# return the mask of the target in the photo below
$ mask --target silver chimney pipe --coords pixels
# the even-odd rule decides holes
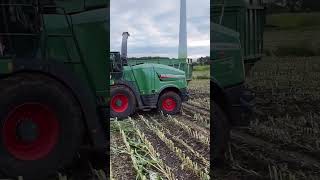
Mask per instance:
[[[122,41],[121,54],[121,58],[125,58],[126,60],[127,56],[127,43],[128,37],[131,35],[127,32],[123,32],[122,37]]]
[[[179,47],[178,58],[181,59],[187,59],[187,15],[186,4],[186,0],[180,0],[180,21],[179,38]]]

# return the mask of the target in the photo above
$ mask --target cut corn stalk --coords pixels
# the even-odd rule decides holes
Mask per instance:
[[[140,131],[135,122],[130,118],[131,119],[129,119],[131,123],[135,129],[137,134],[144,143],[146,145],[149,155],[153,161],[157,162],[157,165],[155,166],[154,167],[160,171],[168,180],[175,180],[175,177],[171,170],[171,168],[166,165],[160,158],[160,156],[156,151],[149,140],[145,137],[144,133]]]
[[[137,179],[139,179],[146,180],[146,176],[142,173],[142,169],[139,166],[137,162],[137,160],[135,156],[134,157],[134,152],[131,148],[129,143],[128,143],[126,134],[125,133],[121,127],[121,124],[116,119],[116,122],[120,131],[121,136],[122,134],[123,141],[126,147],[127,151],[130,155],[133,165],[133,166],[137,173]]]
[[[172,140],[168,139],[163,132],[162,132],[156,127],[150,124],[144,117],[140,115],[140,119],[146,124],[146,126],[152,130],[167,146],[170,150],[176,153],[176,154],[182,162],[181,166],[183,170],[185,168],[192,170],[201,180],[206,180],[210,179],[210,177],[206,169],[203,172],[202,170],[198,165],[198,164],[194,162],[187,156],[182,152],[182,150],[176,147],[175,146]]]
[[[200,142],[204,144],[209,146],[210,141],[209,138],[203,135],[199,132],[192,129],[188,126],[169,115],[168,116],[168,120],[174,123],[183,129],[190,135],[196,139]]]

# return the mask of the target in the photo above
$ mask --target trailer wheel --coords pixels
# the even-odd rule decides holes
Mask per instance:
[[[212,159],[213,166],[218,167],[223,165],[224,163],[224,154],[226,151],[228,147],[228,143],[230,138],[230,125],[226,115],[222,109],[215,103],[213,103],[213,109],[212,118],[211,118],[213,122],[212,124],[213,130],[211,131],[213,136],[212,141],[213,142]]]
[[[158,110],[163,112],[165,114],[169,114],[171,115],[179,113],[181,109],[182,103],[181,97],[176,93],[172,91],[170,91],[163,93],[160,97],[158,103]]]
[[[111,86],[111,92],[110,111],[110,116],[112,117],[125,118],[131,115],[135,112],[136,104],[136,102],[135,97],[131,90],[125,86],[121,85]]]
[[[34,75],[28,74],[21,74],[0,80],[0,172],[12,178],[22,176],[24,180],[38,180],[47,179],[48,176],[53,174],[57,171],[71,163],[79,149],[82,139],[83,128],[81,111],[77,102],[68,89],[54,79],[38,74]]]

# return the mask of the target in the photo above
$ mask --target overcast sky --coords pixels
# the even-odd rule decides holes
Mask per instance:
[[[130,35],[128,42],[128,56],[131,57],[154,56],[162,56],[174,58],[178,57],[179,27],[179,22],[180,0],[111,0],[111,17],[110,21],[111,51],[120,51],[121,47],[122,32],[128,31]],[[187,0],[187,20],[188,42],[188,58],[195,58],[203,56],[209,56],[210,46],[210,11],[209,0]]]

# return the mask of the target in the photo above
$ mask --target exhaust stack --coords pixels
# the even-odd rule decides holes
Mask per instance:
[[[128,37],[131,35],[127,32],[123,32],[122,37],[122,42],[121,53],[121,57],[122,59],[126,59],[127,57],[127,43]]]
[[[187,19],[186,4],[186,0],[180,0],[180,21],[179,38],[179,47],[178,58],[181,59],[187,59],[187,22],[186,17]]]

